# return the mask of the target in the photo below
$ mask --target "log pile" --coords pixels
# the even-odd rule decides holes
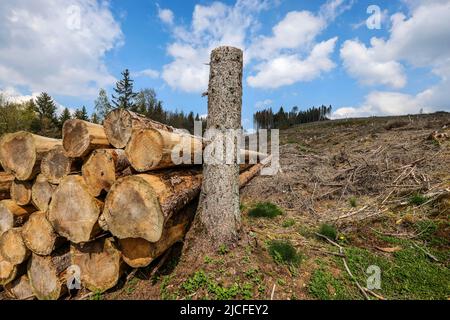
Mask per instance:
[[[63,125],[62,140],[48,138],[25,132],[19,132],[2,135],[0,143],[0,285],[10,299],[59,299],[72,289],[78,289],[77,283],[87,290],[98,293],[104,292],[114,287],[127,269],[146,267],[178,241],[182,241],[194,217],[195,210],[188,209],[200,192],[202,181],[202,166],[183,164],[172,160],[172,153],[179,153],[182,159],[201,159],[205,142],[201,137],[197,137],[126,110],[118,109],[108,114],[103,126],[76,119],[67,120]],[[240,186],[245,185],[265,165],[261,163],[254,165],[241,165]],[[251,152],[243,151],[248,159]],[[265,156],[256,154],[261,159]]]

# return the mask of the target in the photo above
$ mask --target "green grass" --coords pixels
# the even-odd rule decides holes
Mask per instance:
[[[351,207],[356,208],[357,206],[357,199],[355,197],[351,197],[349,200],[349,203]]]
[[[373,253],[365,249],[353,247],[346,249],[347,258],[348,264],[350,269],[361,284],[365,287],[368,275],[364,271],[371,265],[375,265],[381,268],[381,290],[375,290],[388,299],[442,299],[446,300],[450,295],[450,270],[446,267],[432,261],[420,250],[412,246],[410,242],[405,240],[400,240],[400,244],[403,249],[392,254],[392,258]]]
[[[352,290],[351,285],[344,279],[339,278],[335,278],[325,267],[321,267],[313,272],[308,288],[310,294],[314,297],[320,300],[346,300],[358,298],[355,294],[354,290]]]
[[[282,227],[287,228],[292,226],[296,224],[294,223],[296,223],[294,219],[289,219],[285,220],[282,224]]]
[[[300,263],[302,258],[295,248],[289,240],[274,240],[269,242],[268,247],[269,254],[270,254],[276,263],[285,264],[293,266],[298,266]]]
[[[264,202],[260,203],[257,203],[254,207],[249,210],[248,215],[251,217],[257,217],[274,218],[279,215],[283,214],[283,212],[279,207],[272,203],[268,202]]]
[[[424,196],[418,193],[414,193],[409,199],[409,203],[412,205],[421,205],[423,204],[428,200],[427,197]]]
[[[323,223],[325,224],[321,224],[318,233],[327,237],[332,240],[335,240],[337,237],[337,231],[335,227],[331,225],[327,224]]]
[[[254,285],[253,282],[246,281],[242,282],[237,279],[232,285],[227,287],[215,281],[212,276],[209,275],[202,270],[199,270],[189,277],[186,281],[182,283],[181,288],[185,294],[189,297],[201,290],[206,295],[202,298],[219,300],[240,299],[248,300],[253,298]],[[252,277],[256,276],[252,274]]]
[[[218,253],[222,255],[224,255],[228,253],[229,251],[228,247],[224,244],[221,244],[218,249]]]

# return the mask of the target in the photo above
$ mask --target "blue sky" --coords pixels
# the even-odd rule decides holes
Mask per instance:
[[[361,0],[339,0],[317,1],[283,0],[193,1],[112,0],[108,1],[86,0],[57,1],[53,0],[19,0],[0,3],[0,91],[12,99],[27,99],[43,91],[49,92],[59,104],[74,109],[84,104],[92,111],[97,92],[102,86],[111,94],[115,82],[126,67],[132,72],[136,90],[149,87],[154,88],[167,109],[206,114],[207,99],[200,96],[207,86],[209,51],[218,45],[233,45],[243,49],[245,58],[244,81],[243,126],[251,129],[253,113],[263,107],[306,108],[322,104],[333,105],[334,117],[343,117],[414,113],[450,109],[449,89],[450,33],[450,0],[365,1]],[[367,18],[371,24],[379,22],[379,27],[370,29],[366,24]],[[376,5],[375,11],[367,12],[370,5]]]

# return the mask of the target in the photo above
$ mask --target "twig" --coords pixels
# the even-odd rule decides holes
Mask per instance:
[[[276,284],[274,283],[271,294],[271,296],[270,300],[273,300],[275,292],[276,286]]]
[[[330,221],[334,221],[339,220],[345,218],[347,218],[356,214],[364,210],[370,206],[367,205],[363,207],[362,208],[357,210],[341,216],[334,218],[328,220]]]
[[[372,291],[367,288],[363,287],[364,290],[368,293],[381,300],[387,300],[384,297]]]
[[[434,256],[430,253],[418,245],[416,243],[412,242],[413,245],[419,249],[424,253],[430,258],[436,262],[439,262],[439,260]]]

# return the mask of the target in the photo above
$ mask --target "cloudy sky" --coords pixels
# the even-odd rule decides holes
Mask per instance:
[[[270,106],[277,110],[281,105],[288,109],[297,106],[301,109],[320,104],[333,105],[334,117],[342,117],[416,113],[422,108],[425,112],[450,109],[450,0],[405,0],[397,1],[331,0],[326,1],[296,0],[178,1],[125,0],[0,0],[0,90],[12,99],[27,99],[43,91],[50,93],[59,104],[73,108],[85,105],[91,110],[99,88],[105,88],[110,93],[122,70],[128,67],[134,76],[136,88],[153,87],[168,109],[205,114],[207,102],[200,94],[207,90],[209,52],[219,45],[230,45],[242,48],[245,56],[243,123],[246,128],[252,128],[252,115],[255,111]]]

